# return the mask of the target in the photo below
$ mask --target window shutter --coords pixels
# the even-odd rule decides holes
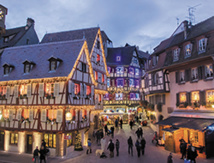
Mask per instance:
[[[207,48],[207,40],[209,39],[205,38],[205,51]]]
[[[60,109],[58,110],[57,111],[57,115],[56,122],[61,123],[62,123],[63,115],[63,111],[64,110]]]
[[[17,120],[21,120],[22,110],[23,109],[18,109],[17,112]]]
[[[34,110],[33,109],[29,109],[29,121],[33,121],[34,120],[34,116],[33,113],[34,115]]]
[[[202,74],[203,76],[202,71],[202,67],[200,66],[197,68],[198,72],[198,79],[201,80],[202,78]]]
[[[75,119],[77,122],[79,118],[78,115],[78,110],[75,110]]]
[[[191,92],[187,92],[186,95],[187,101],[185,101],[189,104],[187,105],[191,105]]]
[[[31,84],[27,84],[27,97],[31,97]]]
[[[200,91],[200,105],[206,105],[206,92],[204,91]]]
[[[6,89],[6,98],[9,99],[10,97],[10,86],[7,86]]]
[[[44,96],[44,83],[39,83],[39,96],[42,97]]]
[[[46,122],[47,120],[47,110],[46,109],[42,109],[41,112],[41,122]]]
[[[102,65],[102,53],[100,56],[100,65]]]
[[[179,93],[177,93],[176,96],[176,105],[180,105]]]
[[[13,120],[13,116],[14,112],[11,108],[9,111],[9,121],[12,121]]]
[[[14,98],[18,98],[18,92],[19,94],[18,89],[18,85],[15,85],[14,88]]]
[[[81,82],[80,84],[80,97],[83,98],[83,92],[84,94],[83,85]]]
[[[58,97],[59,95],[60,84],[57,82],[58,83],[54,83],[54,97]]]
[[[184,77],[186,82],[190,80],[190,69],[186,69],[188,70],[185,70],[185,77]]]
[[[86,84],[84,82],[83,86],[84,92],[83,97],[86,98],[87,88]]]
[[[82,119],[82,110],[80,110],[79,114],[80,112],[79,117],[80,122]]]
[[[101,95],[101,105],[103,105],[103,95]]]
[[[176,83],[179,83],[179,72],[176,72]]]
[[[68,93],[71,94],[72,94],[72,83],[74,83],[70,80],[69,79],[68,86]]]
[[[205,65],[201,66],[201,73],[202,71],[201,75],[202,73],[202,79],[205,79],[205,66],[203,66]]]
[[[89,121],[89,110],[87,110],[87,121]]]

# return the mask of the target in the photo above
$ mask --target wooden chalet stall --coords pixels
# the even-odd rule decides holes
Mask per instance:
[[[0,131],[1,143],[0,145],[4,151],[11,151],[31,153],[37,146],[41,147],[41,140],[44,139],[48,146],[52,155],[64,156],[72,149],[71,145],[74,145],[77,132],[81,135],[82,144],[86,145],[87,131],[90,126],[90,113],[94,106],[94,86],[96,82],[93,75],[93,72],[86,40],[82,39],[83,40],[67,41],[56,43],[49,43],[9,48],[4,51],[1,58],[0,66],[2,67],[0,73]]]

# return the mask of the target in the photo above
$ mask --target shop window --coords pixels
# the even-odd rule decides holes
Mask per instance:
[[[210,103],[214,103],[214,90],[208,90],[210,91],[206,91],[206,102]]]
[[[87,85],[86,88],[87,86],[86,90],[86,94],[88,97],[91,93],[91,87]]]
[[[10,133],[10,145],[18,145],[18,133]]]
[[[206,51],[207,39],[208,38],[203,38],[199,40],[198,49],[198,53],[202,53]]]
[[[213,65],[206,65],[205,68],[205,76],[207,79],[212,78],[213,78]]]
[[[44,134],[44,141],[46,142],[46,146],[50,148],[56,148],[56,134]]]
[[[134,87],[134,79],[129,79],[129,87]]]
[[[95,71],[95,80],[98,81],[98,73],[99,72]]]
[[[194,147],[197,143],[198,145],[198,132],[197,131],[189,130],[188,131],[188,143],[191,143]]]
[[[186,93],[180,93],[179,95],[180,103],[184,103],[188,101],[187,100]]]
[[[67,133],[66,137],[67,135],[67,147],[71,146],[72,145],[73,145],[72,139],[73,141],[72,133]]]
[[[196,68],[192,68],[191,73],[191,77],[192,81],[194,81],[198,80],[198,69]]]
[[[180,71],[180,77],[179,75],[180,83],[185,83],[185,72],[184,71]]]
[[[123,93],[116,93],[116,100],[123,100]]]
[[[123,87],[124,85],[124,79],[117,79],[117,87]]]
[[[74,92],[75,95],[79,95],[80,91],[80,84],[75,83],[75,87]]]
[[[97,58],[96,62],[99,63],[100,61],[100,56],[101,55],[97,54]]]
[[[187,58],[191,56],[192,46],[192,44],[187,44],[185,47],[185,58]]]
[[[173,62],[175,62],[179,60],[180,48],[177,48],[173,50]]]
[[[107,82],[107,87],[110,87],[110,79],[108,77]]]
[[[197,102],[195,103],[199,102],[200,98],[199,91],[193,91],[195,92],[191,92],[191,103],[194,103]]]
[[[54,84],[52,83],[46,83],[46,87],[45,94],[48,95],[52,95],[53,97],[54,91]]]

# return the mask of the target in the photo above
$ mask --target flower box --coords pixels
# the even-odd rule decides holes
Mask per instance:
[[[49,94],[45,94],[46,99],[54,99],[55,98],[53,93]]]

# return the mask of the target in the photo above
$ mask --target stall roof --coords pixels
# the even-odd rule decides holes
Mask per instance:
[[[214,124],[214,119],[197,118],[181,117],[176,117],[173,116],[169,117],[161,121],[156,123],[157,124],[161,125],[165,125],[176,126],[177,128],[181,127],[183,128],[187,128],[197,130],[201,130],[201,131],[205,129],[206,127],[212,125],[210,124]]]
[[[162,129],[164,131],[173,132],[177,130],[179,130],[179,128],[175,128],[171,127],[170,128],[166,128]]]

